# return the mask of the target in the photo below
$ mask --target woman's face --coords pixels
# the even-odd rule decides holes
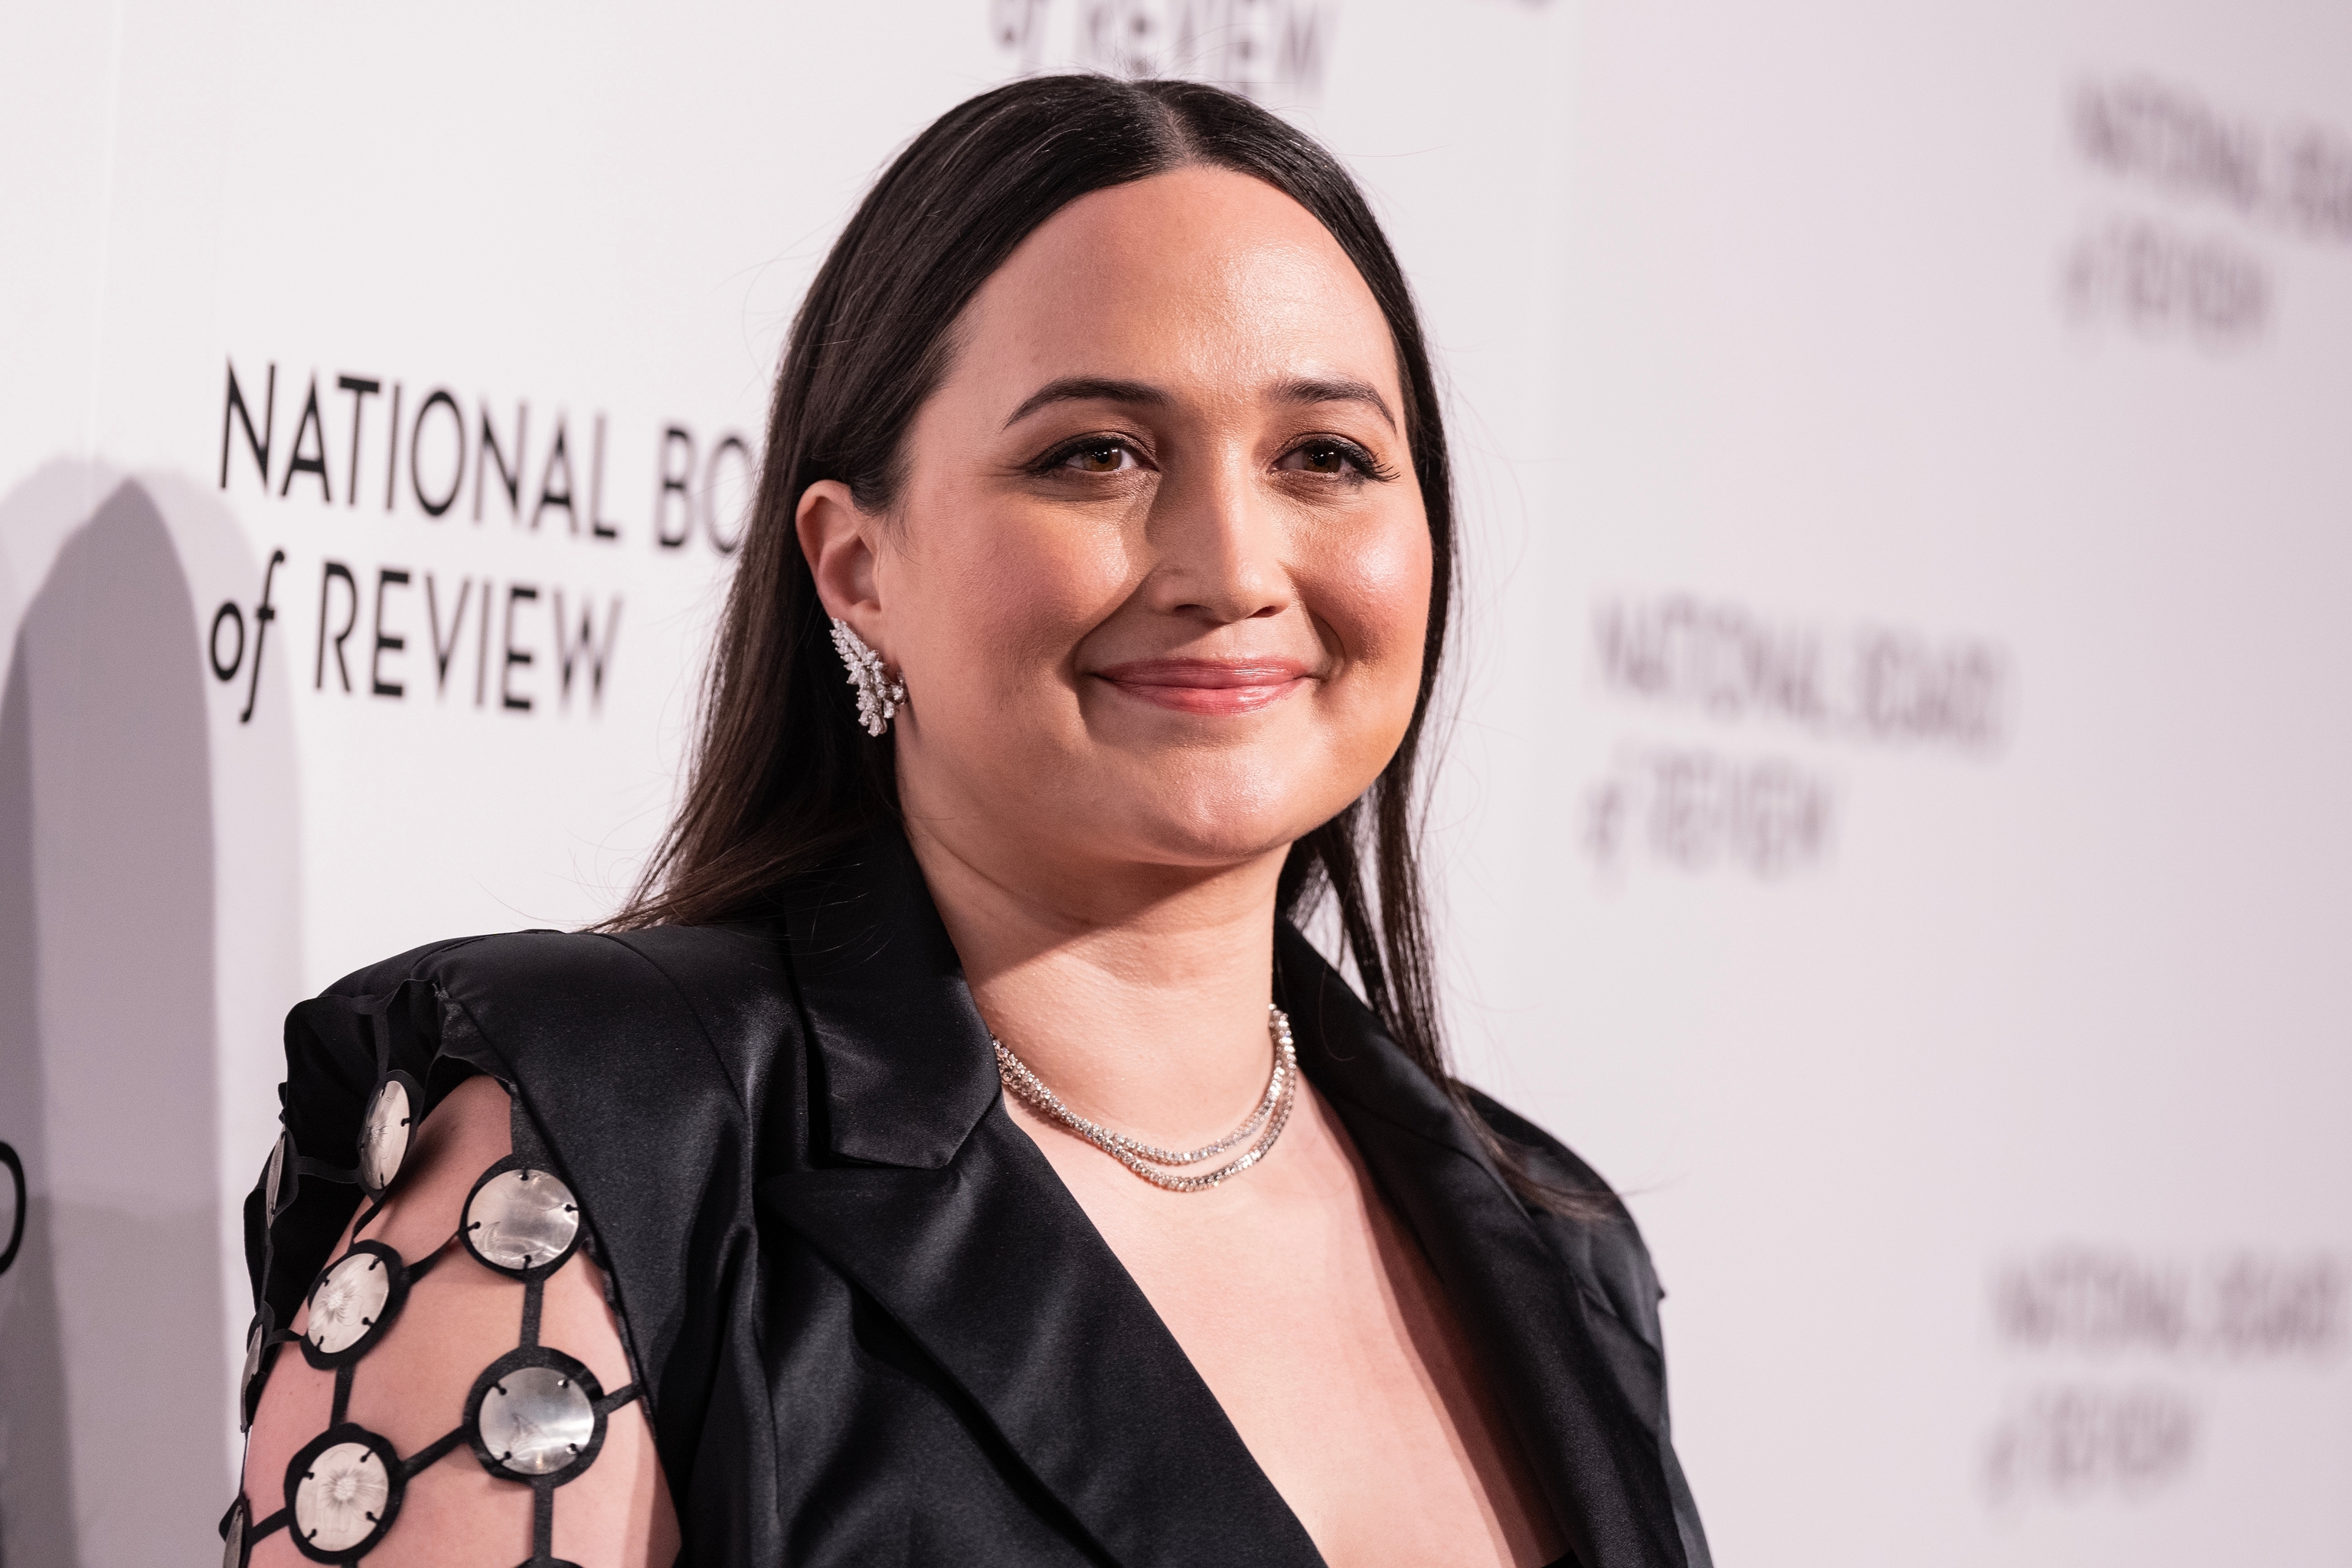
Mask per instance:
[[[1432,543],[1406,442],[1395,353],[1386,321],[1350,261],[1308,212],[1263,183],[1225,170],[1187,169],[1084,196],[1033,233],[983,287],[957,324],[952,367],[910,427],[902,491],[889,518],[859,513],[839,484],[814,486],[800,508],[801,536],[829,612],[846,620],[904,677],[909,698],[896,721],[900,795],[910,823],[967,858],[1046,868],[1118,863],[1206,868],[1273,855],[1340,810],[1373,780],[1399,745],[1414,707],[1431,588]]]

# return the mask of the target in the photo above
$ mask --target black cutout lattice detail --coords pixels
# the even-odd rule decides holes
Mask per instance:
[[[454,1249],[446,1244],[410,1264],[384,1242],[356,1240],[313,1280],[308,1300],[315,1319],[321,1285],[352,1259],[372,1259],[384,1295],[366,1314],[361,1333],[340,1350],[323,1350],[309,1336],[280,1326],[264,1300],[250,1326],[239,1394],[240,1419],[248,1428],[280,1345],[298,1339],[310,1365],[335,1373],[331,1426],[299,1451],[286,1471],[284,1507],[257,1521],[242,1490],[221,1521],[226,1568],[247,1568],[255,1542],[284,1527],[311,1561],[353,1565],[381,1543],[395,1521],[407,1482],[463,1444],[492,1477],[530,1487],[533,1494],[532,1556],[522,1568],[575,1568],[551,1555],[553,1491],[585,1472],[600,1452],[611,1413],[640,1396],[638,1380],[608,1394],[581,1362],[537,1342],[545,1281],[581,1250],[597,1259],[596,1245],[568,1184],[562,1181],[518,1098],[510,1120],[514,1153],[491,1164],[470,1189],[456,1236],[478,1263],[523,1285],[518,1348],[500,1356],[472,1385],[460,1425],[403,1460],[387,1439],[346,1419],[357,1364],[394,1326],[413,1284]],[[282,1131],[264,1171],[261,1286],[266,1291],[275,1266],[275,1224],[293,1205],[303,1177],[362,1185],[362,1169],[344,1170],[299,1153],[289,1132]],[[482,1431],[485,1405],[494,1396],[538,1401],[537,1417],[555,1414],[586,1425],[577,1442],[566,1438],[543,1471],[517,1465],[511,1439],[530,1426],[509,1421],[505,1451],[493,1455]],[[366,1531],[319,1542],[323,1521],[314,1517],[308,1535],[301,1525],[301,1487],[312,1480],[311,1513],[320,1513],[319,1485],[333,1486],[339,1478],[313,1476],[327,1457],[347,1444],[361,1451],[339,1455],[342,1489],[358,1489]],[[369,1103],[395,1089],[405,1096],[410,1138],[429,1106],[417,1081],[392,1067],[388,1022],[377,1017],[378,1081]],[[379,1213],[409,1150],[405,1142],[373,1191],[352,1227],[355,1237]],[[477,1213],[476,1201],[494,1181],[520,1175],[520,1181]],[[475,1234],[486,1218],[502,1220],[495,1236]],[[527,1252],[540,1260],[520,1265],[509,1260]],[[367,1498],[380,1476],[383,1497]]]

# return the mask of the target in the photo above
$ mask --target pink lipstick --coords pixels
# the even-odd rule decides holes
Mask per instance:
[[[1236,715],[1261,710],[1301,689],[1310,678],[1307,667],[1299,661],[1275,657],[1241,659],[1166,658],[1129,661],[1096,672],[1099,678],[1130,697],[1177,711],[1206,715]]]

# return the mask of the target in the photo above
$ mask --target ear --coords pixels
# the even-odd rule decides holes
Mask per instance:
[[[797,504],[795,522],[799,543],[811,569],[819,596],[829,616],[845,621],[869,647],[883,649],[883,615],[877,574],[877,542],[880,537],[881,521],[858,508],[847,485],[828,479],[810,485]]]

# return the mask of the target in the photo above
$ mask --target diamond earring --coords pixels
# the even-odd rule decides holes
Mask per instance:
[[[908,700],[903,677],[893,677],[886,670],[883,660],[845,621],[832,618],[832,641],[848,671],[848,680],[857,692],[858,721],[870,736],[881,737],[899,706]]]

